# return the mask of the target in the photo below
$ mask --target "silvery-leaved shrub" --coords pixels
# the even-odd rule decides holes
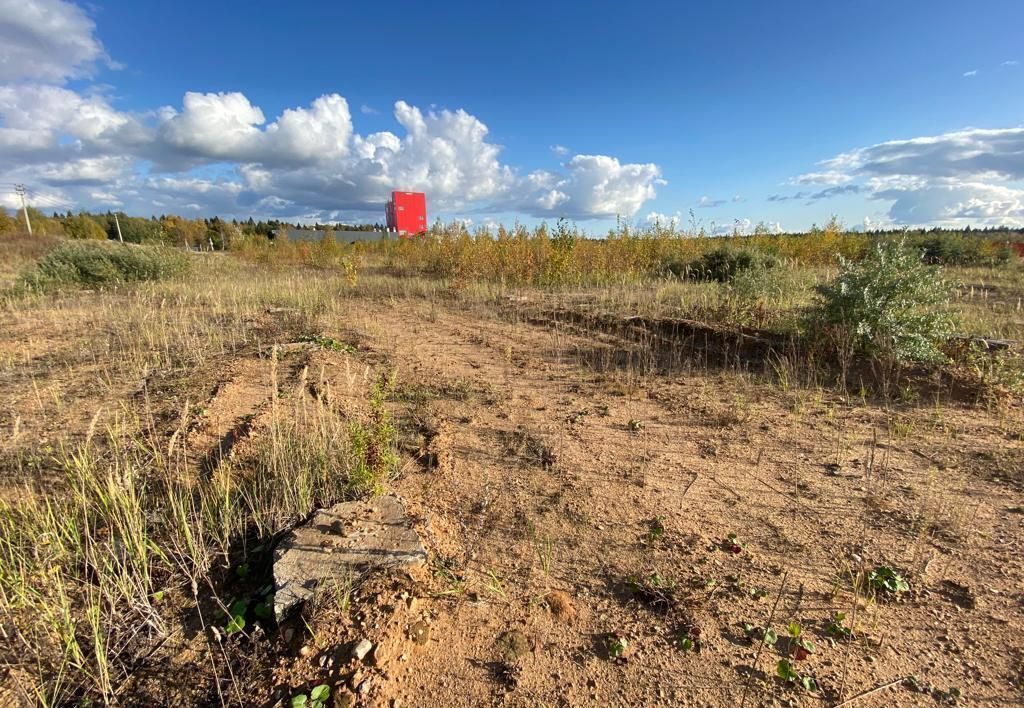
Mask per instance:
[[[910,248],[901,240],[878,243],[861,261],[853,262],[840,258],[840,272],[834,280],[817,288],[818,298],[813,314],[814,325],[844,334],[856,352],[902,362],[911,361],[937,362],[945,359],[940,348],[953,333],[955,320],[946,308],[951,295],[951,286],[942,278],[940,268],[924,263],[919,252]]]

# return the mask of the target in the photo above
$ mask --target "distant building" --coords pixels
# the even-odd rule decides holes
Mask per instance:
[[[406,236],[422,234],[427,231],[427,221],[425,193],[394,191],[391,196],[391,200],[386,203],[385,211],[388,231],[396,233],[400,236]]]
[[[372,242],[398,237],[407,237],[427,233],[426,194],[418,192],[393,191],[385,206],[386,220],[386,231],[370,231],[336,230],[330,232],[321,229],[282,227],[274,231],[274,238],[284,237],[291,241],[320,241],[328,233],[332,233],[336,242],[342,244],[350,244],[360,242]]]

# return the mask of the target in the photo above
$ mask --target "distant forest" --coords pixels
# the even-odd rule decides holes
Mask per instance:
[[[61,236],[78,239],[100,239],[121,240],[132,243],[157,243],[194,248],[212,248],[220,251],[228,247],[234,238],[244,235],[273,238],[276,230],[285,227],[341,231],[367,231],[384,230],[383,224],[294,224],[277,220],[225,220],[218,217],[191,219],[175,215],[153,216],[149,218],[129,216],[122,212],[96,214],[85,212],[54,212],[48,215],[37,209],[29,207],[28,214],[33,233],[51,236]],[[22,209],[14,213],[0,207],[0,234],[26,230]]]
[[[28,215],[34,234],[82,239],[98,239],[121,240],[132,243],[158,243],[183,247],[222,250],[229,248],[234,240],[242,237],[261,236],[272,240],[276,231],[284,227],[330,231],[384,231],[384,225],[379,223],[367,224],[322,223],[311,224],[290,223],[278,220],[226,220],[218,217],[191,219],[176,215],[143,217],[129,216],[122,212],[91,213],[53,212],[48,214],[29,206]],[[865,233],[878,236],[892,236],[904,234],[913,239],[935,236],[973,237],[983,241],[1024,243],[1024,229],[1006,226],[975,228],[968,227],[961,229],[939,228],[873,230]],[[655,225],[643,228],[623,226],[609,232],[609,236],[688,236],[693,234]],[[25,231],[24,214],[21,209],[14,213],[0,207],[0,234]],[[470,235],[462,224],[446,225],[438,221],[431,230],[435,233]],[[772,235],[777,237],[811,235],[823,230],[816,226],[805,232],[790,232]],[[824,230],[845,231],[834,219]],[[482,227],[478,227],[473,234],[489,233]],[[754,235],[769,235],[755,231]],[[733,237],[748,235],[737,233]]]

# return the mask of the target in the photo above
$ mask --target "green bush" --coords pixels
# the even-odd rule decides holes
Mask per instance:
[[[910,241],[911,245],[921,250],[923,259],[929,264],[967,266],[989,266],[1003,264],[1009,261],[1012,255],[1011,249],[1005,244],[992,243],[977,236],[973,237],[957,233],[940,232],[916,236]]]
[[[672,270],[680,268],[678,263],[668,263],[669,270],[675,275],[687,275],[692,278],[722,282],[731,282],[738,274],[752,270],[768,270],[778,265],[778,259],[773,255],[756,249],[739,247],[721,246],[705,253],[697,260],[687,265],[684,273]]]
[[[184,254],[168,248],[151,246],[139,246],[92,241],[75,241],[62,244],[45,255],[21,276],[20,284],[36,290],[65,286],[99,286],[144,281],[159,280],[182,272],[188,266]]]
[[[778,304],[786,298],[788,292],[796,286],[784,269],[760,266],[740,270],[733,275],[728,286],[730,292],[740,301],[746,303],[757,303]]]
[[[944,358],[939,348],[953,332],[954,318],[944,307],[949,302],[951,287],[942,279],[939,268],[925,263],[917,252],[902,240],[879,243],[861,262],[852,263],[840,258],[840,272],[834,280],[817,288],[819,298],[812,314],[816,331],[839,332],[855,351],[898,361],[940,361]]]

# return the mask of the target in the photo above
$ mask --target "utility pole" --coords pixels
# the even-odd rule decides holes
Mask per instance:
[[[116,228],[117,228],[118,237],[120,242],[123,243],[123,238],[119,223],[118,217],[116,211],[114,214]]]
[[[23,209],[24,218],[29,235],[32,236],[32,229],[29,216],[27,209],[26,196],[26,187],[22,184],[16,184],[15,187],[16,193],[20,196]]]

